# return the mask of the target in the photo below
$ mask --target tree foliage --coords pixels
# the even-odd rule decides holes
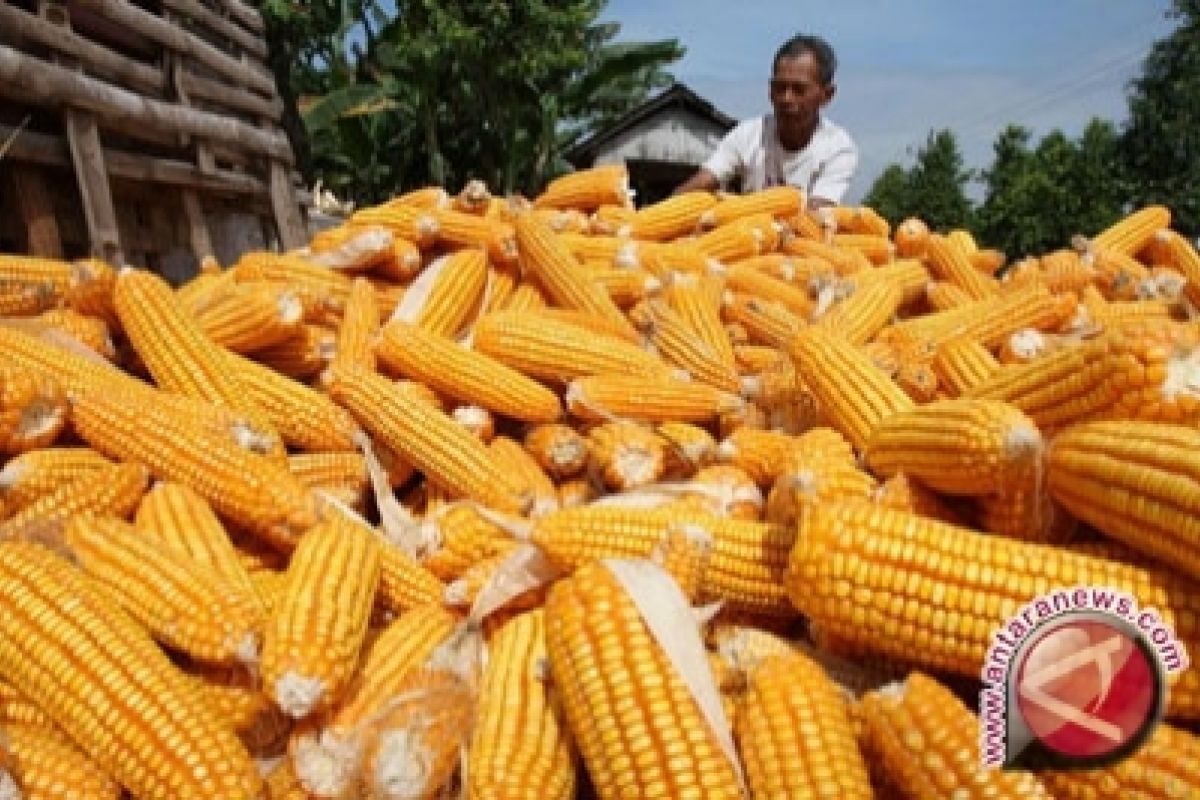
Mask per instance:
[[[1155,44],[1143,65],[1142,74],[1134,83],[1129,103],[1130,120],[1122,135],[1122,157],[1132,178],[1132,200],[1137,206],[1159,202],[1172,210],[1174,227],[1191,236],[1200,235],[1200,80],[1200,0],[1175,0],[1171,14],[1180,21],[1177,29],[1167,38]]]
[[[297,82],[316,97],[304,106],[304,119],[313,147],[313,172],[337,193],[372,203],[402,190],[428,184],[458,187],[473,177],[484,180],[494,191],[535,193],[550,178],[566,169],[560,155],[572,142],[645,100],[649,93],[672,82],[665,68],[684,52],[676,40],[616,43],[620,24],[598,22],[604,0],[401,0],[393,17],[371,26],[357,53],[330,50],[314,60],[317,75],[297,75]]]
[[[908,171],[897,165],[891,165],[879,177],[863,201],[891,220],[898,221],[910,216],[919,217],[935,229],[967,228],[971,225],[972,208],[964,190],[972,175],[963,165],[963,159],[954,134],[949,129],[929,132],[925,145],[917,153],[914,165]]]

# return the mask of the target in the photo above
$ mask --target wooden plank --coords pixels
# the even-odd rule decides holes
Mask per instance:
[[[64,27],[38,17],[6,3],[0,3],[0,27],[22,39],[50,48],[59,53],[73,58],[88,71],[98,76],[132,89],[151,94],[161,94],[166,82],[161,71],[118,54],[79,35]]]
[[[264,131],[232,118],[151,99],[24,54],[12,48],[0,45],[0,93],[18,101],[39,103],[52,106],[69,105],[91,111],[101,123],[129,123],[122,132],[136,136],[140,129],[175,135],[189,134],[293,163],[289,142],[279,131]]]
[[[269,177],[269,188],[273,214],[282,248],[288,250],[303,246],[308,240],[300,214],[299,204],[290,180],[290,173],[284,164],[274,161],[270,164]]]
[[[163,7],[189,18],[195,23],[228,40],[261,61],[266,59],[268,51],[263,39],[232,21],[214,12],[196,0],[163,0]]]
[[[201,76],[181,66],[179,70],[177,79],[190,97],[202,100],[234,110],[258,117],[263,117],[278,123],[282,116],[283,104],[276,96],[268,100],[250,92]]]
[[[202,205],[195,191],[186,188],[182,193],[183,204],[190,237],[191,249],[198,259],[214,255],[214,250],[207,222]]]
[[[210,194],[268,196],[267,184],[253,176],[228,170],[215,169],[209,174],[189,163],[177,160],[153,158],[111,149],[105,149],[105,164],[110,177],[142,182],[187,187]],[[16,138],[6,156],[6,160],[58,167],[69,168],[73,165],[68,143],[65,138],[26,131]],[[0,125],[0,141],[5,141],[13,133],[13,128]]]
[[[254,32],[261,34],[265,28],[263,20],[259,11],[236,0],[217,0],[218,5],[225,9],[230,15],[245,27]]]
[[[227,78],[235,84],[260,91],[270,96],[277,93],[273,77],[264,67],[247,69],[246,65],[198,37],[124,0],[72,0],[76,5],[101,15],[112,22],[122,25],[177,52],[195,59]]]
[[[30,255],[62,259],[63,251],[57,220],[52,202],[46,187],[43,174],[30,165],[18,164],[13,166],[12,175],[15,195],[26,233],[27,251]]]
[[[68,108],[64,115],[68,141],[87,223],[92,254],[113,264],[121,265],[123,257],[117,223],[103,150],[101,146],[95,117],[84,111]]]

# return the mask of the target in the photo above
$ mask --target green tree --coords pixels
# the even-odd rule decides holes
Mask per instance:
[[[1131,198],[1135,207],[1159,202],[1172,210],[1174,228],[1190,236],[1200,235],[1200,137],[1200,0],[1175,0],[1170,15],[1180,21],[1178,27],[1171,35],[1155,44],[1143,65],[1142,75],[1133,83],[1129,106],[1130,117],[1122,136],[1123,160],[1129,172],[1132,185]]]
[[[649,91],[671,80],[663,68],[684,53],[676,41],[615,43],[620,25],[597,23],[603,0],[454,0],[409,0],[398,4],[398,14],[378,30],[352,75],[327,92],[306,112],[305,121],[315,143],[315,168],[329,186],[369,203],[405,188],[432,183],[454,188],[473,178],[483,179],[493,191],[535,193],[550,178],[566,169],[559,155],[570,142],[645,99]]]
[[[1113,124],[1093,118],[1078,140],[1071,140],[1060,131],[1051,132],[1031,149],[1031,131],[1013,124],[1001,132],[993,146],[994,157],[991,166],[982,173],[987,195],[976,214],[976,231],[981,240],[1004,251],[1012,260],[1068,246],[1073,235],[1094,233],[1119,218],[1125,191],[1115,167],[1118,139]]]
[[[913,166],[907,170],[896,164],[889,165],[874,183],[863,201],[894,223],[911,216],[919,217],[933,230],[948,230],[954,228],[969,228],[972,220],[972,206],[965,193],[965,185],[971,178],[971,172],[963,168],[963,159],[954,135],[949,129],[929,132],[925,145],[918,150]]]

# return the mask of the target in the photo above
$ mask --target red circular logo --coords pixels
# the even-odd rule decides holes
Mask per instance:
[[[1025,648],[1015,674],[1014,692],[1018,710],[1030,733],[1040,744],[1058,756],[1076,762],[1096,762],[1118,757],[1134,749],[1158,720],[1161,701],[1161,682],[1154,658],[1139,636],[1113,620],[1094,616],[1073,616],[1054,621],[1035,634]]]

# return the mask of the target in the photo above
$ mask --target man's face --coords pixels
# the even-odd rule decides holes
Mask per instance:
[[[798,56],[779,59],[769,85],[769,95],[780,130],[803,130],[815,125],[819,111],[834,95],[834,86],[821,83],[818,63],[811,53],[805,52]]]

